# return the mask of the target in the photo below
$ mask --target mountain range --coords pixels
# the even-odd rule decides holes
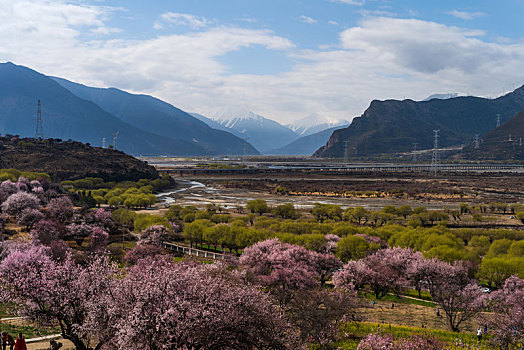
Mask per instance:
[[[250,111],[239,108],[227,108],[219,111],[213,115],[212,120],[224,127],[233,130],[245,140],[249,141],[253,146],[263,153],[266,153],[276,148],[282,147],[299,138],[300,136],[288,128],[273,120],[264,117]]]
[[[23,136],[35,136],[36,101],[42,100],[44,136],[63,139],[72,139],[101,146],[102,137],[110,141],[113,134],[118,131],[117,148],[132,154],[163,155],[212,155],[235,154],[258,154],[258,151],[245,141],[227,132],[214,129],[183,111],[151,96],[130,94],[117,89],[101,89],[89,87],[58,78],[51,78],[28,68],[10,63],[2,63],[0,67],[0,133],[17,134]]]
[[[475,97],[460,97],[445,99],[434,99],[418,102],[407,100],[400,101],[396,100],[373,101],[363,115],[354,119],[349,127],[334,131],[328,142],[314,153],[315,157],[344,157],[344,142],[347,142],[349,153],[361,156],[373,156],[379,154],[387,154],[412,151],[414,142],[418,144],[417,149],[429,149],[433,147],[434,137],[434,130],[439,130],[439,146],[444,147],[469,144],[477,134],[482,137],[496,128],[498,114],[502,123],[524,109],[524,86],[508,94],[496,99],[490,99]]]

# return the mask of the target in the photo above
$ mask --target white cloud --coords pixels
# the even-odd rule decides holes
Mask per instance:
[[[86,33],[108,27],[111,9],[64,1],[32,0],[0,0],[0,61],[10,60],[48,74],[96,86],[114,86],[126,90],[154,95],[186,110],[209,114],[218,107],[246,106],[261,114],[284,122],[296,119],[315,112],[330,118],[350,118],[362,113],[373,99],[402,98],[423,98],[436,92],[458,92],[479,95],[495,95],[518,81],[524,84],[524,42],[487,42],[482,31],[459,28],[421,20],[380,17],[366,17],[358,25],[341,32],[337,43],[328,43],[315,50],[299,50],[291,41],[268,30],[252,30],[235,27],[210,25],[192,33],[159,36],[140,40],[85,38]],[[288,72],[266,75],[231,74],[220,58],[231,52],[255,45],[287,54],[295,65]]]
[[[161,15],[159,20],[154,25],[154,29],[161,29],[165,27],[165,25],[172,25],[187,26],[194,29],[204,28],[213,23],[213,21],[208,19],[204,17],[181,13],[167,12]]]
[[[300,20],[305,23],[310,24],[314,24],[318,22],[317,20],[307,16],[303,15],[299,17]]]
[[[340,24],[338,22],[331,20],[329,20],[328,23],[332,25],[338,26]]]
[[[482,12],[470,12],[455,10],[448,12],[448,14],[454,17],[465,20],[472,20],[481,17],[485,16],[486,14]]]
[[[363,0],[330,0],[331,2],[335,2],[337,3],[353,5],[360,6],[364,5],[365,1]]]

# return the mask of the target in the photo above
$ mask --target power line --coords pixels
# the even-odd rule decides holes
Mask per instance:
[[[116,133],[112,134],[113,140],[113,149],[115,149],[116,151],[117,147],[117,139],[119,134],[118,130]]]
[[[349,163],[349,141],[344,141],[344,161],[345,163]]]
[[[432,170],[436,175],[438,171],[440,166],[439,144],[439,134],[440,130],[434,130],[434,144],[432,158],[432,162],[431,166]]]
[[[474,140],[474,147],[475,149],[479,149],[480,145],[480,139],[478,134],[476,134]]]
[[[413,143],[413,152],[412,150],[413,158],[413,163],[417,163],[417,147],[418,143]]]
[[[42,117],[41,104],[40,100],[38,100],[37,115],[36,120],[36,124],[35,139],[42,139],[44,138],[42,122]]]

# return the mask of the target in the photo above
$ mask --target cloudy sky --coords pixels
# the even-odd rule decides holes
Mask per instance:
[[[422,99],[434,93],[457,93],[495,97],[524,84],[524,31],[522,25],[524,1],[519,0],[182,0],[0,0],[0,60],[28,66],[41,72],[98,87],[115,87],[133,92],[147,93],[163,99],[185,110],[210,115],[219,108],[234,107],[248,109],[281,122],[288,122],[315,113],[332,118],[348,119],[361,114],[373,99]]]

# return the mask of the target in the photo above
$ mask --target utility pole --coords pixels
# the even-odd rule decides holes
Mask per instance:
[[[500,118],[500,114],[497,114],[496,127],[496,128],[500,127],[501,123]]]
[[[413,149],[412,153],[413,157],[413,163],[417,164],[417,147],[418,143],[413,143]]]
[[[40,140],[44,138],[43,132],[42,119],[41,104],[40,100],[38,100],[37,115],[36,122],[36,126],[35,139],[40,139]]]
[[[344,141],[344,163],[349,163],[349,141]]]
[[[117,147],[117,140],[119,133],[118,131],[112,135],[113,139],[113,149],[115,149],[116,151]]]
[[[439,169],[440,164],[439,147],[439,134],[440,130],[434,130],[434,145],[433,149],[432,162],[431,166],[432,170],[435,174],[436,175]]]
[[[480,139],[478,134],[476,134],[474,140],[474,147],[475,149],[479,149],[480,145]]]

